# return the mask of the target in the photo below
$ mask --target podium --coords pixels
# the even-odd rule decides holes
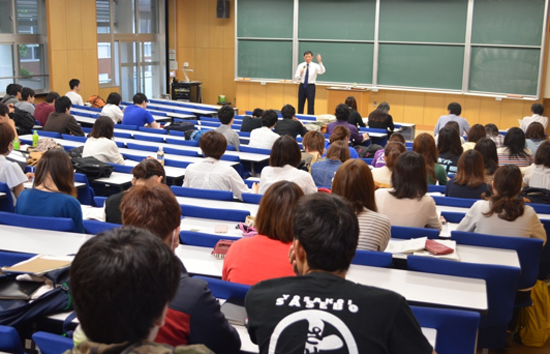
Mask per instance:
[[[202,103],[202,83],[197,81],[190,82],[179,82],[171,84],[171,95],[173,100],[178,100],[190,102]]]

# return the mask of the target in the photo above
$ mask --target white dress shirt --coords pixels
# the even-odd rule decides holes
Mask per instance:
[[[118,147],[114,141],[103,137],[99,138],[88,138],[84,146],[82,156],[85,157],[92,156],[103,162],[109,162],[117,164],[124,165],[124,160],[122,156],[119,151]]]
[[[103,116],[107,116],[111,118],[115,124],[116,124],[122,121],[123,116],[123,112],[122,111],[117,105],[113,104],[106,104],[102,109],[100,114]]]
[[[280,181],[288,181],[296,183],[306,195],[309,194],[316,193],[317,189],[311,175],[303,170],[299,170],[293,166],[287,164],[282,167],[275,167],[267,166],[262,169],[259,188],[259,194],[264,194],[271,185]]]
[[[79,105],[83,106],[84,104],[83,100],[81,95],[71,90],[64,95],[67,96],[71,101],[72,105]]]
[[[317,75],[321,75],[325,73],[325,68],[321,61],[319,64],[312,62],[309,65],[309,75],[308,84],[315,84],[316,82]],[[295,74],[295,79],[300,81],[300,83],[304,84],[307,62],[302,62],[304,63],[299,64]],[[301,73],[303,68],[303,74]]]
[[[252,193],[235,169],[224,164],[220,164],[218,160],[211,157],[206,157],[203,162],[191,164],[186,168],[183,186],[184,187],[196,188],[210,190],[219,190],[232,191],[235,197],[242,200],[242,193]]]
[[[248,146],[250,147],[267,149],[271,149],[274,143],[280,136],[269,128],[264,126],[251,130],[250,138]]]
[[[522,121],[521,120],[520,128],[525,132],[530,124],[534,122],[538,122],[542,124],[542,126],[543,124],[545,131],[548,125],[548,118],[537,114],[533,114],[533,116],[528,117],[524,117]]]

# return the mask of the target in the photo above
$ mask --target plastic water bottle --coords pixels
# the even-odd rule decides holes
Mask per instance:
[[[15,150],[19,150],[20,148],[20,143],[17,139],[16,137],[13,142],[14,151]]]
[[[88,339],[87,338],[81,327],[80,323],[76,328],[73,333],[73,337],[74,347],[76,347],[81,343]]]
[[[34,132],[32,136],[32,146],[35,147],[37,146],[39,138],[39,136],[36,130],[34,130]]]
[[[157,159],[160,164],[164,166],[164,152],[162,148],[163,147],[159,147],[158,151],[157,152]]]

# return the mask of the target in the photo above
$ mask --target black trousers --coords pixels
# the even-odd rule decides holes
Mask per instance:
[[[298,113],[303,115],[304,111],[305,100],[307,99],[308,103],[308,115],[314,115],[314,106],[316,87],[315,89],[315,84],[310,84],[305,89],[303,84],[299,84],[298,103]]]

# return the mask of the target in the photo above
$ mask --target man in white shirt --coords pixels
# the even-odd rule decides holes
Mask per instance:
[[[325,68],[322,63],[322,59],[320,54],[317,54],[317,59],[318,63],[312,63],[313,55],[311,51],[306,51],[304,54],[304,58],[305,62],[299,64],[295,74],[295,79],[300,81],[298,97],[298,113],[303,114],[306,97],[308,102],[308,114],[313,115],[314,113],[315,87],[317,75],[321,75],[325,73]]]
[[[80,91],[80,81],[77,79],[74,79],[70,80],[69,85],[71,90],[66,93],[65,96],[67,96],[71,101],[72,105],[78,105],[83,106],[84,104],[83,100],[81,96],[78,92]]]
[[[542,115],[544,111],[544,109],[543,105],[539,103],[536,103],[531,106],[531,112],[532,116],[524,117],[522,121],[520,123],[520,128],[525,132],[526,132],[529,125],[534,122],[538,122],[542,124],[543,125],[545,130],[547,129],[548,123],[548,118],[543,116]]]
[[[255,129],[251,131],[250,138],[248,146],[256,148],[271,149],[274,143],[280,136],[276,133],[272,131],[278,121],[278,117],[277,113],[273,110],[266,110],[262,116],[262,127]]]

